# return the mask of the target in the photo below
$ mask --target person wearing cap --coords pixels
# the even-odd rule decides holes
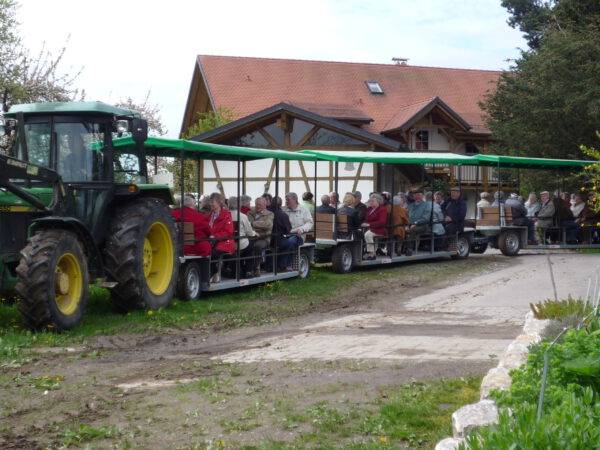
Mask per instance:
[[[456,186],[451,188],[450,193],[450,198],[445,201],[442,205],[442,210],[444,214],[444,226],[446,234],[453,235],[457,233],[462,233],[464,230],[464,222],[467,211],[467,206],[466,202],[462,197],[460,188]]]

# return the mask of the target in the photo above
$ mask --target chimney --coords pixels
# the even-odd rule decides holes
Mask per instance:
[[[392,60],[396,65],[399,65],[406,66],[408,63],[409,58],[407,58],[393,57]]]

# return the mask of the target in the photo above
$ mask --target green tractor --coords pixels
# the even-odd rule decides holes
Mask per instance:
[[[88,298],[89,284],[93,282],[109,288],[114,305],[121,311],[143,308],[155,309],[169,305],[176,285],[179,264],[175,226],[168,207],[174,201],[168,186],[149,184],[144,144],[148,133],[147,122],[136,112],[97,102],[48,103],[14,105],[3,118],[4,138],[9,144],[9,154],[0,154],[0,297],[17,297],[24,322],[31,329],[69,330],[81,321]],[[136,145],[125,154],[113,148],[113,137],[130,135]]]

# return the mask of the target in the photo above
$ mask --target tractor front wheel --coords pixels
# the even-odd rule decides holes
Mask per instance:
[[[106,268],[118,284],[111,289],[111,296],[116,307],[121,310],[126,311],[137,309],[156,309],[167,306],[172,300],[177,283],[178,263],[175,238],[176,234],[174,223],[167,206],[163,202],[156,199],[142,199],[118,209],[112,221],[104,251]]]
[[[19,280],[15,288],[20,296],[19,309],[27,327],[34,330],[46,328],[62,331],[72,328],[81,321],[88,298],[88,288],[89,278],[86,258],[76,235],[69,231],[52,229],[47,229],[35,234],[21,253],[20,263],[16,270]]]

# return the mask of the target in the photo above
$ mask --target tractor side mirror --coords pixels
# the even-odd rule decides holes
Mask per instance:
[[[133,140],[136,144],[140,145],[144,143],[148,136],[148,124],[146,120],[137,118],[132,119],[131,130]]]

